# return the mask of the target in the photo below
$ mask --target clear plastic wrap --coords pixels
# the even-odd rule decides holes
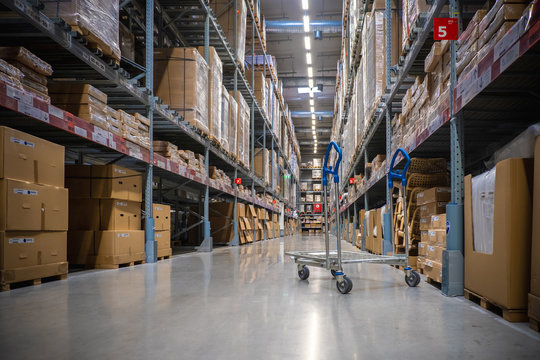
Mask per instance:
[[[363,102],[364,97],[363,86],[363,61],[361,61],[356,77],[355,92],[357,100],[356,105],[357,105],[356,114],[356,142],[357,146],[359,145],[361,140],[363,136],[364,128],[364,100]]]
[[[472,192],[471,196],[472,202],[473,230],[473,237],[474,251],[487,254],[493,254],[493,245],[494,211],[496,168],[472,178]]]
[[[139,123],[134,116],[122,110],[119,110],[120,118],[121,121],[125,127],[129,127],[133,129],[138,129],[138,123]]]
[[[44,86],[47,86],[47,77],[39,73],[25,65],[17,61],[11,61],[10,66],[15,67],[17,71],[16,74],[11,76],[16,76],[22,78],[23,76],[25,80],[29,80]],[[2,71],[2,62],[6,63],[0,59],[0,71]]]
[[[229,93],[229,118],[228,135],[229,153],[233,155],[233,157],[237,157],[237,151],[238,119],[238,112],[239,110],[238,103],[236,100],[235,95],[231,90]]]
[[[22,83],[22,87],[24,91],[31,93],[37,98],[49,104],[51,103],[51,98],[45,93],[43,93],[33,88],[26,85],[27,84]]]
[[[209,59],[208,63],[209,67],[208,90],[208,119],[209,135],[211,135],[215,141],[220,141],[221,135],[221,111],[222,101],[221,97],[223,72],[222,63],[214,47],[209,47]],[[198,50],[203,57],[204,55],[204,47],[200,46]]]
[[[183,116],[186,121],[197,128],[204,133],[209,134],[208,113],[208,88],[209,68],[204,59],[199,53],[196,48],[163,48],[154,50],[155,59],[154,86],[155,94],[173,109]]]
[[[12,65],[0,58],[0,73],[3,73],[9,76],[11,76],[20,79],[24,77],[26,75],[20,70],[16,67],[17,66]]]
[[[279,172],[277,154],[275,150],[272,150],[272,181],[273,189],[275,190],[278,188],[279,184]]]
[[[29,68],[44,76],[48,76],[52,75],[52,69],[51,65],[42,60],[38,57],[23,47],[0,47],[0,58],[2,59],[16,61],[25,65]]]
[[[121,22],[119,25],[119,44],[121,55],[122,56],[132,61],[135,61],[135,37],[133,33],[124,25]]]
[[[224,86],[222,86],[221,101],[222,102],[221,109],[221,116],[220,120],[221,124],[221,134],[220,141],[221,145],[225,152],[230,152],[229,145],[229,121],[230,109],[229,111],[230,103],[229,94]]]
[[[238,161],[243,164],[247,167],[249,167],[249,156],[250,152],[249,149],[250,141],[249,143],[250,125],[250,109],[247,103],[240,93],[238,93],[239,104],[238,121],[238,130],[239,128],[238,137]],[[240,132],[240,127],[242,129]],[[240,137],[242,139],[240,142]]]
[[[135,113],[134,116],[137,121],[147,126],[150,126],[150,121],[146,116],[142,115],[139,113]]]
[[[25,77],[21,79],[21,83],[25,86],[29,87],[37,92],[43,94],[41,95],[46,95],[48,94],[48,90],[47,86],[38,83],[30,80],[29,81],[27,77]]]
[[[105,55],[113,57],[119,60],[121,56],[119,41],[119,2],[112,0],[42,0],[44,6],[43,13],[49,17],[54,18],[60,18],[72,27],[76,26],[81,33],[91,42],[97,43]]]
[[[246,2],[243,0],[210,0],[209,3],[214,13],[216,14],[218,21],[226,35],[227,40],[231,47],[234,47],[235,39],[236,36],[236,48],[234,48],[239,62],[243,66],[245,59],[246,32],[247,18],[247,13]],[[234,27],[235,17],[236,16],[237,28],[236,35],[234,32]],[[235,1],[237,11],[235,15]]]

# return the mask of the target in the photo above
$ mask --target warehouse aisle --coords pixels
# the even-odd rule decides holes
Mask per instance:
[[[374,265],[349,266],[346,270],[355,283],[350,295],[339,295],[329,272],[312,268],[310,280],[303,282],[298,279],[294,263],[282,253],[286,250],[323,248],[321,236],[297,236],[233,248],[222,248],[207,254],[185,254],[157,263],[116,270],[86,272],[72,275],[68,280],[19,289],[0,294],[0,346],[2,359],[58,358],[215,359],[380,359],[403,358],[407,359],[442,358],[533,358],[540,353],[540,335],[529,330],[525,324],[511,325],[461,298],[445,298],[434,288],[424,282],[417,288],[407,288],[402,273],[388,266]],[[344,244],[345,249],[353,248],[348,244]]]

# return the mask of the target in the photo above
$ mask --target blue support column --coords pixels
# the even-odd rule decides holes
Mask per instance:
[[[234,198],[233,219],[233,232],[234,230],[233,238],[231,242],[231,246],[238,246],[239,244],[238,222],[237,220],[238,218],[237,209],[238,199],[236,195],[236,193]],[[238,171],[235,167],[235,178],[239,177],[238,176]],[[238,188],[236,184],[234,184],[234,189],[236,192]]]
[[[450,143],[451,165],[451,189],[452,195],[451,202],[447,206],[447,249],[443,253],[443,268],[441,289],[442,293],[448,296],[458,296],[464,294],[464,265],[463,242],[464,237],[463,228],[463,195],[464,191],[463,187],[464,179],[463,156],[463,125],[461,116],[456,116],[454,109],[454,92],[456,81],[456,53],[457,51],[455,41],[451,41],[450,46],[451,57],[450,72]],[[458,0],[450,0],[450,11],[453,17],[459,17],[458,6]]]
[[[153,263],[157,261],[157,243],[155,242],[154,229],[153,206],[153,115],[154,106],[153,87],[153,39],[154,17],[154,1],[146,0],[146,17],[145,30],[146,28],[145,43],[146,60],[145,67],[145,81],[149,102],[147,109],[147,116],[150,122],[149,132],[150,146],[150,160],[146,170],[145,193],[145,244],[146,262]]]
[[[393,208],[392,189],[386,187],[386,211],[383,217],[383,226],[384,230],[383,245],[383,254],[385,255],[389,252],[393,252],[393,228],[392,224],[393,214]],[[392,15],[391,0],[386,0],[385,2],[386,44],[386,88],[388,91],[391,87],[391,66],[392,54],[391,37]],[[387,104],[385,112],[386,154],[387,163],[392,157],[392,152],[391,140],[392,136],[391,121],[392,119],[391,104]]]

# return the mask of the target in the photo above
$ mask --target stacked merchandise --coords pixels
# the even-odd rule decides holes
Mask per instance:
[[[237,91],[236,96],[231,90],[230,94],[231,98],[235,97],[238,105],[236,115],[236,126],[230,127],[230,131],[237,128],[236,138],[236,147],[235,151],[230,145],[231,152],[235,153],[236,149],[236,157],[239,163],[249,168],[249,139],[250,129],[249,131],[250,123],[250,109],[247,103],[244,99],[240,91]]]
[[[441,282],[442,278],[441,274],[442,270],[442,256],[443,252],[446,248],[446,205],[450,200],[451,192],[449,187],[434,187],[418,193],[416,203],[419,208],[420,218],[420,223],[421,241],[418,245],[418,254],[417,267],[424,270],[427,277],[437,282]]]
[[[222,116],[222,112],[221,108],[222,104],[222,87],[223,89],[222,80],[223,74],[222,63],[214,47],[209,47],[208,62],[209,67],[208,82],[208,126],[209,130],[208,134],[214,142],[219,143],[221,138],[221,132],[222,126],[221,122]],[[198,50],[204,57],[204,47],[199,47]]]
[[[150,145],[149,132],[149,126],[150,124],[149,119],[137,113],[133,115],[127,113],[122,110],[119,110],[120,118],[123,132],[123,136],[127,141],[148,149],[149,149]]]
[[[171,221],[170,217],[171,209],[169,205],[159,204],[154,203],[153,206],[154,230],[155,230],[154,237],[157,244],[157,253],[156,257],[159,259],[160,258],[170,257],[172,255],[171,240]]]
[[[222,86],[221,97],[221,119],[220,144],[222,148],[226,153],[230,153],[229,142],[229,122],[231,101],[230,96],[225,87],[226,86]]]
[[[364,227],[366,210],[362,209],[359,213],[358,218],[358,229],[357,236],[355,240],[355,244],[357,248],[362,248],[362,239],[365,235],[365,225]]]
[[[426,159],[418,158],[412,158],[407,174],[407,187],[400,192],[406,196],[408,225],[409,249],[409,256],[417,256],[418,248],[418,244],[421,240],[426,239],[428,229],[431,222],[431,216],[444,213],[447,200],[437,200],[444,203],[437,203],[433,198],[439,196],[443,196],[444,192],[439,193],[433,197],[423,195],[419,197],[417,195],[428,189],[445,187],[449,185],[449,178],[447,174],[447,161],[443,158]],[[395,203],[393,224],[394,234],[394,249],[395,253],[404,253],[405,249],[405,223],[403,207],[404,203],[401,195]],[[417,202],[419,198],[421,205]]]
[[[5,73],[8,77],[7,83],[16,87],[21,90],[32,93],[36,97],[45,102],[50,103],[50,99],[48,95],[47,80],[47,76],[52,76],[52,68],[51,66],[23,47],[0,47],[0,59],[6,60],[12,67],[8,66],[4,61],[0,61],[0,73]],[[3,75],[0,79],[5,80]]]
[[[421,15],[426,13],[429,11],[431,2],[424,0],[401,0],[402,5],[401,7],[403,15],[402,28],[401,44],[400,48],[403,52],[406,48],[406,47],[411,45],[413,37],[415,34],[416,22],[420,19]],[[444,13],[444,10],[441,12]]]
[[[209,211],[213,242],[215,244],[226,244],[232,242],[234,235],[234,228],[233,224],[234,216],[234,204],[226,202],[216,202],[214,203],[210,203]],[[237,216],[236,220],[239,224],[239,243],[243,239],[240,235],[240,225],[244,220],[240,220],[245,211],[244,209],[245,205],[241,203],[237,203]]]
[[[219,169],[214,166],[210,166],[209,169],[209,177],[212,179],[217,180],[225,185],[230,186],[232,182],[231,183],[231,179],[227,176],[223,170]]]
[[[264,72],[256,70],[246,70],[246,79],[249,84],[252,84],[252,76],[254,80],[253,85],[253,90],[258,103],[262,109],[264,114],[268,117],[269,113],[267,103],[267,82],[265,81]]]
[[[187,163],[188,168],[204,176],[207,175],[205,163],[205,158],[202,154],[197,154],[189,150],[178,150],[179,154],[185,163]]]
[[[231,91],[228,96],[229,102],[228,128],[228,143],[229,155],[238,161],[237,151],[238,137],[238,123],[239,103],[240,99],[237,97],[242,95],[238,92],[235,94]]]
[[[131,30],[120,22],[119,33],[119,45],[121,56],[135,63],[135,36]]]
[[[271,161],[272,171],[272,182],[271,182],[273,190],[279,192],[280,187],[279,184],[279,178],[280,178],[279,174],[278,159],[277,153],[274,149],[271,152],[272,157]]]
[[[198,129],[205,134],[210,134],[209,130],[208,95],[209,67],[196,48],[163,48],[154,50],[155,63],[154,80],[154,93],[173,109],[177,111],[190,124]]]
[[[105,55],[114,59],[120,61],[121,55],[119,43],[119,3],[116,1],[98,0],[53,0],[42,2],[44,6],[43,13],[50,18],[60,18],[87,39],[90,47],[98,50]]]
[[[114,165],[67,165],[66,170],[66,184],[69,189],[70,204],[68,242],[68,258],[71,263],[84,265],[97,268],[117,268],[122,265],[145,260],[144,237],[144,232],[141,227],[142,178],[140,173]]]
[[[111,116],[111,123],[115,124],[115,120],[118,125],[116,126],[121,133],[120,136],[123,136],[123,126],[118,120],[118,114],[113,110],[107,110],[107,95],[89,84],[63,84],[58,83],[49,85],[49,89],[52,103],[57,106],[69,112],[85,121],[98,127],[104,130],[109,130],[109,121],[108,112]]]
[[[68,269],[66,258],[66,232],[68,228],[68,191],[64,187],[64,148],[55,144],[7,127],[0,127],[0,290],[9,290],[11,283],[32,280],[38,284],[42,278],[53,276],[67,277]]]
[[[371,252],[375,254],[382,254],[383,236],[383,231],[382,221],[384,212],[382,208],[377,208],[365,212],[366,232],[365,230],[366,240],[366,250]]]
[[[269,185],[270,173],[270,157],[269,159],[270,152],[268,149],[262,148],[255,149],[254,166],[254,171],[255,175],[263,179],[263,180],[267,186]]]
[[[181,157],[177,146],[167,141],[162,141],[154,140],[152,144],[153,144],[153,149],[154,153],[162,155],[168,159],[173,162],[187,167],[187,164],[182,157]]]
[[[247,13],[246,2],[242,0],[210,0],[209,4],[217,18],[218,22],[225,33],[226,38],[228,42],[233,48],[237,61],[240,66],[244,67],[245,56],[246,36]],[[235,31],[235,22],[236,24],[236,34]]]

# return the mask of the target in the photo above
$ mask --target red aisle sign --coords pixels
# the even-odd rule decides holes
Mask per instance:
[[[354,184],[355,183],[355,179],[353,178],[349,178],[349,184]]]
[[[314,211],[317,212],[321,212],[321,204],[315,204],[314,207]]]
[[[240,178],[236,178],[235,177],[234,182],[236,185],[240,185],[242,183],[242,179]]]
[[[458,18],[434,18],[434,40],[458,40],[459,33],[458,24]]]

